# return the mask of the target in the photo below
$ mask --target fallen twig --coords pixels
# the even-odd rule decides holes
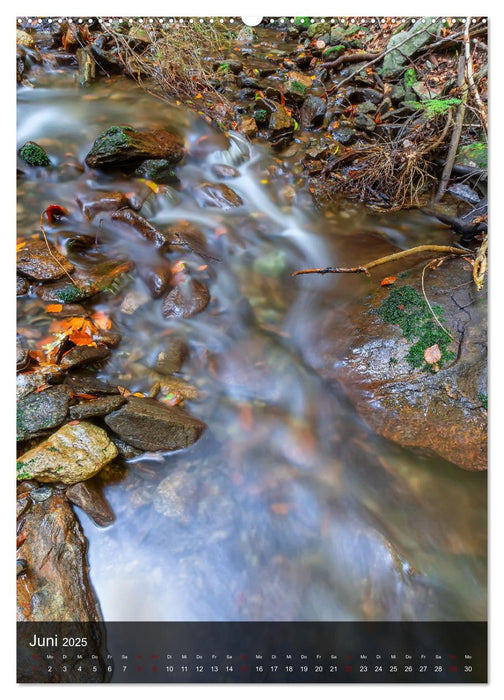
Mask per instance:
[[[443,326],[435,312],[426,294],[425,289],[424,278],[426,269],[432,265],[434,261],[431,261],[425,265],[422,271],[421,282],[423,295],[426,302],[435,321],[444,332],[453,340],[455,339],[450,332]],[[445,258],[440,259],[444,260]]]
[[[44,212],[42,212],[40,216],[40,228],[43,235],[46,246],[49,254],[57,264],[61,268],[71,281],[77,288],[77,284],[70,274],[52,252],[46,234],[43,224],[43,220]]]
[[[455,255],[473,255],[472,251],[463,247],[458,248],[440,245],[431,245],[427,244],[400,251],[372,261],[363,265],[349,268],[339,267],[314,268],[310,269],[298,270],[292,273],[292,276],[305,274],[350,273],[364,273],[369,276],[369,269],[413,255],[425,252],[447,253]]]
[[[472,58],[470,48],[469,23],[469,17],[466,24],[465,37],[465,57],[467,72],[467,80],[471,91],[480,111],[480,117],[486,134],[488,130],[488,121],[486,108],[482,100],[474,80],[474,75]]]

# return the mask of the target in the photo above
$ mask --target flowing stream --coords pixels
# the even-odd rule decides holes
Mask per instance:
[[[68,71],[40,73],[35,89],[19,88],[18,145],[34,139],[62,164],[73,159],[81,163],[99,132],[116,123],[151,129],[172,124],[184,132],[189,154],[177,171],[182,186],[148,198],[140,213],[159,228],[183,218],[205,233],[212,257],[205,272],[213,301],[204,313],[176,323],[162,318],[161,301],[151,299],[135,270],[117,296],[103,294],[91,300],[91,306],[108,314],[124,338],[97,376],[136,391],[148,392],[154,381],[149,363],[169,329],[177,329],[189,342],[190,354],[179,375],[200,393],[186,407],[209,426],[195,445],[179,453],[145,455],[108,470],[105,492],[117,518],[113,525],[101,529],[76,508],[88,541],[91,579],[105,620],[478,620],[486,618],[486,474],[465,472],[438,458],[425,458],[373,435],[338,389],[327,384],[303,361],[313,328],[335,304],[352,314],[371,287],[359,276],[291,277],[291,271],[302,267],[363,262],[379,255],[386,240],[406,247],[424,239],[448,243],[448,234],[419,212],[371,213],[350,202],[322,213],[316,210],[300,178],[296,159],[279,157],[232,134],[229,142],[201,118],[180,107],[165,105],[121,77],[80,91]],[[71,210],[70,221],[48,233],[61,247],[71,235],[91,234],[99,239],[98,254],[75,251],[73,261],[91,268],[102,256],[135,260],[136,265],[150,264],[159,253],[147,242],[119,231],[109,219],[90,224],[81,214],[74,197],[82,186],[114,190],[118,184],[103,176],[55,168],[50,174],[20,181],[18,236],[36,234],[41,211],[54,202]],[[239,177],[225,181],[245,202],[237,209],[200,208],[193,191],[201,181],[216,181],[211,165],[226,163],[239,169]],[[23,296],[19,304],[19,325],[43,326],[40,300]],[[169,476],[175,486],[168,503],[160,495],[159,484]],[[123,305],[125,294],[139,305],[133,313]],[[193,254],[180,254],[193,265],[207,264]]]

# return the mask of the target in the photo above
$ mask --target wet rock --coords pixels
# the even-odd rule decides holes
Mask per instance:
[[[224,164],[214,164],[211,169],[213,174],[217,177],[224,179],[229,179],[241,176],[240,175],[240,171],[232,166]]]
[[[79,83],[81,87],[87,87],[95,81],[96,77],[96,63],[88,47],[84,48],[78,48],[76,51],[76,56],[78,64]]]
[[[243,202],[242,198],[230,188],[222,183],[203,182],[196,190],[195,195],[198,202],[202,207],[214,207],[225,210],[235,208],[241,206]]]
[[[356,128],[370,133],[374,131],[376,127],[375,122],[366,114],[358,114],[354,120],[354,124]]]
[[[31,49],[35,48],[35,40],[31,35],[24,31],[17,29],[16,32],[16,46],[23,46]]]
[[[69,417],[73,420],[80,420],[93,417],[103,416],[116,410],[122,406],[127,401],[121,396],[116,396],[112,395],[85,401],[82,402],[69,408]]]
[[[182,220],[167,228],[167,233],[173,246],[174,245],[181,246],[190,250],[206,260],[219,260],[213,256],[209,252],[205,235],[195,226],[187,221]]]
[[[71,391],[66,385],[57,385],[36,393],[31,393],[17,403],[17,440],[19,441],[45,433],[48,429],[59,427],[65,421],[68,411]]]
[[[82,366],[88,364],[101,361],[105,359],[110,355],[109,347],[103,346],[75,346],[65,353],[61,359],[60,366],[65,369]]]
[[[24,480],[33,478],[41,482],[61,482],[65,484],[73,484],[92,477],[117,456],[117,450],[104,430],[88,422],[81,422],[74,425],[67,424],[61,428],[38,446],[22,455],[17,464],[17,480]]]
[[[405,97],[405,90],[403,86],[399,84],[393,85],[389,94],[391,100],[394,105],[396,105],[403,101]]]
[[[106,424],[124,441],[141,450],[156,451],[170,451],[186,448],[198,440],[205,428],[205,424],[182,409],[168,407],[153,399],[130,397],[127,404],[118,411],[105,417]]]
[[[249,138],[253,138],[257,134],[258,128],[257,130],[257,125],[254,117],[243,117],[240,124],[240,129],[243,134]]]
[[[118,451],[119,455],[125,459],[133,459],[141,455],[143,451],[135,448],[127,443],[116,436],[112,434],[111,439]]]
[[[376,105],[370,101],[366,101],[359,104],[358,105],[356,109],[359,114],[374,114],[376,111]]]
[[[53,488],[49,486],[43,486],[34,489],[30,491],[29,495],[30,499],[34,503],[39,503],[44,501],[51,497],[53,493]]]
[[[139,272],[140,276],[148,288],[152,298],[159,298],[164,294],[170,285],[171,275],[171,267],[167,261],[160,260],[159,262],[153,264],[148,267],[142,266],[139,267]]]
[[[104,344],[110,347],[114,347],[118,345],[122,338],[121,333],[113,331],[107,330],[102,330],[93,331],[92,338],[94,342]]]
[[[295,71],[289,71],[287,75],[289,81],[294,81],[302,84],[307,88],[312,87],[313,83],[313,79],[311,76],[301,72]]]
[[[122,73],[123,69],[119,60],[118,56],[114,51],[105,49],[104,46],[103,36],[99,36],[89,47],[89,51],[96,61],[101,70],[105,69],[109,73]]]
[[[136,289],[127,292],[120,306],[120,310],[123,314],[130,315],[134,314],[135,312],[149,301],[148,295],[142,290]]]
[[[184,156],[183,140],[179,135],[167,130],[159,130],[151,132],[140,132],[128,126],[112,126],[100,135],[95,141],[91,150],[86,157],[85,161],[88,166],[94,168],[102,168],[123,166],[129,164],[133,164],[137,161],[151,159],[163,159],[173,164],[179,162]]]
[[[166,159],[149,159],[142,162],[130,175],[137,178],[143,178],[154,182],[158,184],[164,184],[175,185],[179,183],[179,179],[173,169],[173,162]]]
[[[29,366],[30,362],[29,350],[22,336],[19,336],[16,340],[16,370],[21,371],[25,369]]]
[[[361,104],[365,102],[369,102],[375,105],[379,105],[383,98],[383,94],[375,89],[366,87],[357,87],[348,89],[347,97],[351,104],[354,105]]]
[[[23,517],[23,528],[26,538],[17,553],[17,558],[26,561],[26,572],[17,580],[17,621],[89,621],[98,622],[100,617],[88,576],[87,556],[87,545],[79,523],[71,508],[63,494],[55,494],[52,498],[40,503],[33,504],[30,510]]]
[[[18,275],[16,278],[16,296],[21,296],[25,294],[29,291],[29,282],[23,277]]]
[[[19,153],[20,158],[28,165],[32,167],[47,167],[51,165],[50,159],[44,149],[34,142],[28,141],[20,148]]]
[[[274,138],[292,132],[294,128],[294,121],[285,108],[280,105],[275,103],[275,109],[271,113],[268,126],[271,131]]]
[[[39,281],[54,280],[63,277],[66,273],[74,271],[74,266],[53,246],[49,243],[49,249],[45,241],[33,240],[27,242],[17,253],[17,271],[24,276]]]
[[[243,73],[237,77],[237,85],[242,88],[245,88],[249,90],[255,90],[259,88],[259,84],[256,78]]]
[[[227,58],[222,60],[221,59],[214,61],[213,66],[215,68],[213,69],[223,73],[229,70],[237,76],[243,69],[243,64],[240,60],[229,58]]]
[[[210,299],[210,294],[206,285],[200,281],[187,278],[170,291],[163,301],[162,313],[165,318],[188,318],[197,314],[204,310],[208,304]]]
[[[313,358],[325,378],[340,381],[362,417],[380,434],[404,446],[426,449],[467,470],[487,469],[487,413],[484,407],[487,393],[487,338],[486,329],[487,307],[485,293],[477,291],[472,281],[472,269],[469,263],[458,258],[447,261],[441,266],[427,273],[425,283],[431,305],[439,304],[443,310],[443,324],[456,339],[445,352],[453,352],[437,372],[430,371],[427,365],[417,367],[409,362],[414,341],[405,339],[398,324],[387,323],[375,312],[391,292],[380,287],[371,298],[369,307],[344,319],[335,311],[321,329],[316,351],[323,360]],[[422,263],[410,270],[403,283],[417,291],[418,299],[422,299]]]
[[[186,341],[181,337],[173,335],[169,335],[162,339],[162,349],[156,353],[154,360],[149,366],[161,375],[170,375],[179,371],[188,354],[188,349]]]
[[[101,488],[94,479],[84,482],[75,484],[66,489],[66,496],[68,500],[80,508],[98,525],[102,527],[109,525],[116,519],[110,505],[103,494]]]
[[[46,284],[35,289],[37,294],[44,302],[55,302],[65,304],[84,300],[93,296],[100,291],[98,285],[91,280],[87,279],[76,285],[66,279],[55,282]]]
[[[16,54],[16,77],[17,83],[21,83],[24,77],[26,67],[25,58],[26,54],[24,50],[18,47]]]
[[[301,124],[302,128],[316,128],[322,124],[326,111],[326,105],[325,101],[318,97],[311,95],[309,95],[303,103],[300,114]]]
[[[306,86],[302,82],[295,80],[290,80],[284,83],[283,90],[285,97],[296,103],[301,103],[305,99],[306,93]]]
[[[130,206],[128,198],[121,192],[99,192],[88,191],[77,194],[76,200],[85,216],[89,219],[93,219],[98,213],[116,211],[121,208]]]
[[[30,393],[45,385],[53,383],[55,384],[62,380],[63,371],[60,367],[48,366],[30,372],[25,374],[18,374],[16,378],[16,400],[18,401]]]
[[[356,141],[357,137],[355,130],[349,127],[340,127],[333,132],[333,138],[340,143],[345,146],[353,144]]]
[[[22,559],[17,559],[16,562],[16,577],[17,577],[24,573],[28,570],[28,564],[26,560]]]
[[[384,57],[382,69],[382,77],[387,78],[397,75],[408,63],[411,56],[421,48],[436,40],[436,36],[440,33],[443,26],[443,20],[439,19],[434,22],[430,21],[434,18],[425,18],[425,23],[416,22],[411,28],[392,35],[387,45],[387,52]],[[399,48],[395,49],[393,48],[401,44]]]
[[[173,519],[181,524],[188,524],[194,511],[196,505],[195,500],[197,489],[197,485],[193,474],[185,470],[180,469],[172,473],[167,477],[161,481],[156,491],[153,503],[155,510],[167,517]]]
[[[95,395],[105,395],[109,394],[114,395],[119,393],[117,386],[103,382],[92,375],[79,372],[75,374],[68,374],[65,378],[65,384],[67,384],[76,395],[80,394]]]
[[[155,227],[143,217],[130,209],[122,209],[112,214],[112,219],[135,229],[143,237],[153,243],[156,248],[160,250],[169,247],[169,236]]]

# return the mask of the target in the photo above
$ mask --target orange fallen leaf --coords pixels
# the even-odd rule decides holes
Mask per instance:
[[[98,396],[94,395],[83,393],[76,393],[73,395],[77,398],[82,399],[96,399],[97,397]]]
[[[67,425],[72,425],[70,426],[77,425],[82,421],[78,420],[73,420],[69,422],[68,421]]]
[[[141,392],[135,392],[132,394],[134,397],[145,398],[145,394],[144,394]]]
[[[50,313],[56,313],[61,312],[63,308],[63,304],[48,304],[45,308],[46,311]]]
[[[120,395],[126,398],[130,396],[131,395],[131,391],[121,386],[117,386],[117,388],[119,392]]]
[[[96,311],[91,317],[96,327],[102,330],[110,330],[112,323],[110,319],[104,312],[100,311]]]
[[[16,252],[18,252],[26,246],[26,241],[24,242],[20,242],[22,243],[17,244],[16,248]]]
[[[434,365],[441,359],[442,355],[441,351],[437,343],[425,349],[424,354],[424,358],[426,362],[430,365]]]
[[[271,504],[271,508],[272,512],[278,515],[288,515],[290,510],[290,503],[278,502],[276,503]]]
[[[393,284],[397,281],[397,277],[395,276],[390,276],[383,279],[382,280],[380,284],[380,286],[388,286]]]

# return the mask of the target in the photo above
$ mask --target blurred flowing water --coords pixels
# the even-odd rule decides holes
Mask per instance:
[[[35,89],[21,88],[18,93],[18,144],[37,140],[60,165],[72,158],[82,162],[97,134],[116,122],[146,129],[172,125],[184,132],[189,155],[177,170],[182,186],[150,197],[139,212],[160,228],[183,218],[195,224],[206,235],[210,251],[220,262],[209,261],[206,273],[213,302],[204,313],[183,321],[166,321],[161,314],[161,300],[151,300],[137,273],[117,296],[102,295],[91,300],[92,307],[107,312],[124,338],[98,376],[137,391],[148,391],[154,380],[147,362],[161,346],[164,332],[173,327],[187,338],[191,352],[180,376],[200,391],[199,399],[187,402],[187,408],[209,427],[198,443],[179,453],[143,456],[108,471],[105,492],[116,514],[116,523],[102,530],[76,508],[89,544],[91,577],[105,620],[486,620],[486,474],[465,472],[439,459],[422,457],[379,438],[366,427],[340,391],[327,385],[302,359],[312,329],[336,304],[350,315],[371,287],[361,276],[291,277],[291,271],[302,267],[363,262],[382,252],[385,240],[407,247],[421,241],[446,242],[448,234],[419,212],[370,213],[349,202],[325,213],[316,210],[304,185],[299,184],[299,167],[294,159],[276,157],[232,134],[228,140],[199,117],[180,107],[163,104],[120,78],[80,91],[67,72],[40,72]],[[148,242],[118,230],[108,218],[90,225],[76,206],[75,193],[82,186],[113,190],[125,184],[88,172],[71,176],[60,166],[48,174],[20,181],[18,236],[36,234],[40,212],[53,202],[72,210],[70,221],[47,232],[62,247],[69,234],[90,234],[100,239],[98,258],[73,251],[73,262],[91,268],[101,255],[147,265],[159,255]],[[215,181],[212,164],[232,164],[241,174],[226,183],[241,196],[245,205],[228,211],[199,208],[193,190],[201,181]],[[44,323],[41,302],[24,297],[19,300],[19,324]],[[125,293],[141,299],[141,306],[131,315],[120,309]],[[159,484],[169,476],[175,488],[167,507],[160,494]],[[179,256],[196,266],[204,262],[192,254]]]

